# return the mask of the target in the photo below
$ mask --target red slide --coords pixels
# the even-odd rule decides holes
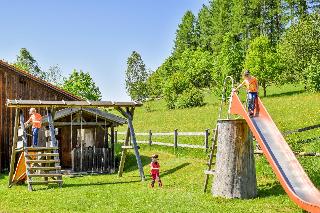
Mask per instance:
[[[241,115],[247,122],[254,136],[261,147],[263,152],[271,166],[282,186],[290,198],[299,206],[303,209],[310,212],[316,212],[320,213],[320,192],[313,184],[307,175],[282,135],[265,108],[260,99],[258,99],[259,111],[259,115],[251,118],[248,115],[237,94],[233,92],[231,100],[231,105],[228,113]]]

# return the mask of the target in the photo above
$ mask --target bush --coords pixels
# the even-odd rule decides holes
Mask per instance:
[[[177,97],[176,105],[175,103],[176,108],[188,108],[192,107],[203,106],[204,104],[204,96],[201,90],[197,89],[194,87],[191,88],[186,90],[181,94]]]
[[[307,87],[310,91],[319,92],[320,92],[320,61],[317,61],[314,57],[311,61],[311,62],[307,68],[306,67],[305,73],[307,73]]]

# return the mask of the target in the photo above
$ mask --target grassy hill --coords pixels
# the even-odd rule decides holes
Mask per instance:
[[[204,176],[203,171],[206,167],[206,156],[203,151],[196,151],[188,149],[179,149],[175,154],[171,148],[155,146],[150,147],[142,145],[140,150],[145,171],[149,179],[148,170],[149,156],[155,152],[159,154],[162,169],[161,174],[164,185],[162,189],[149,189],[148,182],[140,183],[134,155],[130,154],[126,163],[124,178],[119,178],[115,175],[90,175],[76,178],[64,177],[64,187],[60,189],[53,187],[45,187],[39,186],[35,192],[28,192],[26,186],[14,186],[11,190],[7,188],[7,175],[0,175],[0,212],[114,212],[148,212],[152,211],[163,212],[302,212],[299,208],[292,202],[284,192],[267,162],[263,156],[256,156],[256,164],[258,187],[258,198],[248,200],[213,198],[210,192],[203,194],[202,189]],[[206,98],[207,103],[204,107],[188,109],[166,110],[164,100],[150,101],[136,111],[135,116],[135,126],[137,132],[145,132],[150,129],[156,132],[171,131],[176,128],[182,131],[202,131],[207,128],[214,128],[217,116],[219,100],[208,92]],[[316,94],[304,92],[303,87],[295,87],[288,84],[280,88],[272,87],[268,91],[270,95],[262,100],[281,131],[291,130],[320,123],[320,94]],[[311,151],[320,152],[320,129],[291,135],[286,138],[292,148],[299,151]],[[320,188],[320,157],[298,157],[300,162],[315,185]],[[185,138],[184,143],[202,143],[202,138],[189,139]],[[172,140],[172,138],[159,138],[160,141]]]

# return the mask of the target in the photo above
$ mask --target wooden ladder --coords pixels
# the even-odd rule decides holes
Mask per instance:
[[[32,191],[33,189],[33,185],[39,185],[44,184],[46,185],[55,183],[61,188],[63,183],[60,162],[57,142],[55,136],[52,116],[50,110],[48,110],[49,136],[50,143],[50,147],[27,147],[27,135],[26,130],[24,126],[24,116],[22,111],[17,109],[16,112],[15,124],[13,142],[11,158],[9,178],[9,187],[17,183],[13,181],[13,177],[15,172],[16,161],[16,157],[17,153],[21,153],[25,164],[26,178],[29,190]],[[20,142],[20,147],[17,146]],[[18,128],[20,123],[20,129]],[[42,181],[41,178],[45,178]]]
[[[31,192],[33,189],[33,185],[38,185],[45,184],[43,185],[54,184],[58,184],[59,187],[62,187],[63,182],[62,177],[60,162],[58,150],[58,147],[26,147],[24,150],[26,169],[26,173],[28,188]]]

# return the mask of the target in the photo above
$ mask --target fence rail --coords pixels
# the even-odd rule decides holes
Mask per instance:
[[[148,140],[138,140],[137,143],[144,144],[148,144],[151,146],[152,144],[156,145],[167,146],[176,148],[181,147],[188,148],[203,149],[208,152],[209,146],[209,141],[210,131],[211,130],[207,129],[202,132],[180,132],[176,129],[172,132],[152,132],[150,129],[149,132],[141,133],[135,133],[136,136],[148,136]],[[179,136],[189,137],[196,136],[203,136],[204,138],[203,145],[201,145],[183,144],[179,143]],[[288,131],[281,133],[285,136],[296,133],[307,131],[314,129],[320,128],[320,124],[309,126],[302,128],[299,129]],[[173,141],[171,142],[164,142],[154,141],[154,137],[158,137],[160,136],[173,136]],[[117,134],[118,135],[126,135],[126,132],[119,132],[115,131],[116,137],[116,141],[123,142],[125,141],[123,140],[118,140]]]
[[[202,132],[180,132],[176,129],[172,132],[157,132],[153,133],[150,129],[148,133],[135,133],[136,136],[148,136],[148,140],[138,140],[137,143],[143,144],[156,145],[167,146],[176,148],[181,147],[187,148],[204,149],[206,152],[209,148],[209,141],[210,131],[211,130],[207,129]],[[179,143],[179,136],[189,137],[196,136],[203,136],[203,145],[199,145],[185,144]],[[173,140],[170,144],[170,142],[162,142],[152,140],[155,139],[152,137],[156,137],[159,136],[173,136]],[[116,130],[116,138],[118,138],[118,135],[126,135],[126,132],[117,132]],[[124,142],[124,140],[119,140],[117,139],[118,142]]]

